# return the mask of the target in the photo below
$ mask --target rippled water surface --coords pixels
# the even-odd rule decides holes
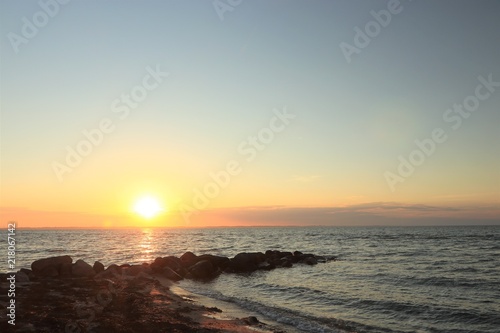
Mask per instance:
[[[310,252],[322,255],[337,255],[342,260],[314,266],[297,265],[289,269],[278,269],[268,272],[256,272],[250,275],[225,274],[210,283],[181,282],[181,286],[191,291],[235,303],[284,323],[290,324],[306,332],[500,332],[500,227],[416,227],[412,228],[382,227],[360,228],[334,227],[282,228],[174,229],[114,230],[18,230],[18,240],[17,267],[28,267],[33,260],[49,256],[70,254],[75,260],[81,258],[91,263],[97,259],[105,264],[150,262],[159,256],[180,255],[188,250],[199,254],[208,253],[229,256],[246,251],[263,251],[270,249]],[[2,271],[7,270],[3,262]]]

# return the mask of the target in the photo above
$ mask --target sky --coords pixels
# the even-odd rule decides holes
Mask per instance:
[[[217,1],[126,1],[69,0],[11,1],[1,1],[1,86],[0,217],[3,223],[16,220],[19,227],[74,227],[296,225],[373,225],[500,224],[500,26],[498,1],[346,1]],[[157,201],[162,211],[148,219],[134,212],[134,204],[145,196]]]

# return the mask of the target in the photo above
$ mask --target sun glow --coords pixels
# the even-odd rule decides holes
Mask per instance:
[[[138,214],[145,218],[152,218],[156,216],[160,213],[165,210],[160,204],[156,198],[149,196],[143,197],[137,200],[134,205],[133,210]]]

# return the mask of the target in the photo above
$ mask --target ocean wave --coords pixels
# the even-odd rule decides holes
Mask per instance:
[[[353,321],[349,321],[331,317],[319,317],[292,310],[288,308],[267,305],[247,298],[240,298],[224,295],[219,292],[207,289],[198,288],[191,286],[188,287],[182,286],[191,292],[227,302],[235,304],[242,308],[262,315],[279,323],[292,326],[303,332],[316,333],[347,333],[370,332],[382,332],[386,333],[393,332],[400,332],[385,329],[378,327],[365,325]]]

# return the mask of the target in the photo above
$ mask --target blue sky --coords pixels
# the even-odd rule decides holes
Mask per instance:
[[[215,208],[241,206],[332,206],[378,202],[495,205],[500,201],[500,159],[499,155],[500,91],[495,92],[455,131],[442,119],[445,111],[474,92],[480,76],[492,75],[494,81],[500,81],[499,1],[400,1],[401,11],[348,63],[339,45],[344,42],[354,45],[355,26],[361,28],[374,19],[370,12],[388,9],[388,1],[243,1],[220,19],[211,1],[73,1],[59,6],[58,12],[16,53],[9,39],[9,32],[22,36],[23,16],[31,21],[45,1],[3,1],[1,7],[1,155],[2,206],[109,214],[105,207],[126,206],[134,191],[164,192],[170,206],[190,199],[193,188],[205,184],[209,172],[220,169],[229,160],[237,158],[238,144],[267,125],[275,109],[287,108],[297,119],[278,136],[210,206]],[[81,130],[95,127],[103,117],[110,117],[117,128],[62,182],[57,181],[51,162],[64,161],[67,145],[74,147],[82,138]],[[386,171],[396,172],[399,155],[408,156],[415,148],[414,141],[428,138],[435,127],[442,127],[450,137],[393,193],[383,176]],[[141,82],[149,67],[160,66],[170,76],[121,122],[111,110],[111,102]]]

